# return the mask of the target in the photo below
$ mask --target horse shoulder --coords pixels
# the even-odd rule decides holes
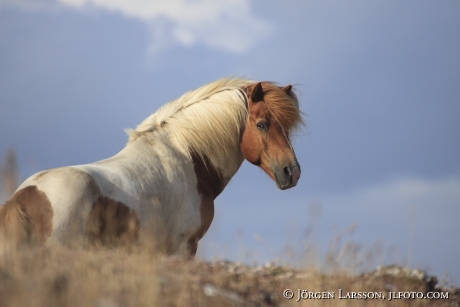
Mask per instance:
[[[191,256],[195,256],[198,246],[198,242],[205,234],[211,225],[214,215],[214,200],[223,190],[225,186],[225,182],[223,181],[218,169],[213,166],[206,156],[201,157],[195,153],[192,152],[191,154],[194,171],[197,181],[196,188],[199,195],[200,195],[201,201],[199,205],[200,219],[200,223],[199,227],[190,238],[188,242],[189,251]]]

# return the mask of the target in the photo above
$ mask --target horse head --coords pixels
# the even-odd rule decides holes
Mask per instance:
[[[303,123],[296,96],[292,90],[292,86],[279,87],[269,82],[259,82],[247,86],[246,91],[247,96],[248,116],[241,139],[241,150],[244,158],[253,164],[258,166],[268,174],[276,183],[278,187],[283,190],[296,186],[301,174],[300,165],[297,160],[295,153],[290,141],[290,133],[298,126]]]

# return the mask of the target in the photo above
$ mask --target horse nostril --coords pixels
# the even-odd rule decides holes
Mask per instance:
[[[291,172],[288,166],[287,166],[283,168],[283,171],[286,176],[290,176],[291,174]]]

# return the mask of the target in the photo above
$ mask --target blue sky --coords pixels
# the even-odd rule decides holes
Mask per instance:
[[[364,251],[368,249],[380,250],[371,265],[395,262],[423,269],[440,276],[448,270],[453,278],[460,281],[460,246],[457,238],[460,233],[460,3],[456,1],[252,1],[165,1],[53,0],[0,0],[0,156],[12,147],[18,154],[21,180],[42,169],[93,162],[111,156],[124,147],[127,138],[122,129],[134,127],[160,106],[190,90],[221,77],[235,75],[296,85],[308,126],[293,142],[303,172],[297,188],[281,192],[262,171],[245,163],[216,203],[216,216],[199,249],[201,257],[222,257],[250,262],[286,258],[287,250],[293,250],[299,259],[305,242],[318,248],[318,259],[338,232],[356,226],[352,234],[345,236]]]

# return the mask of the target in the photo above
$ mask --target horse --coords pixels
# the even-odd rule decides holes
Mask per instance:
[[[109,246],[121,246],[135,242],[154,242],[155,249],[161,252],[192,257],[196,254],[198,242],[206,233],[214,217],[214,201],[237,171],[245,159],[260,168],[276,182],[277,187],[283,190],[295,187],[302,172],[291,143],[292,132],[303,124],[302,113],[299,109],[299,103],[291,85],[281,87],[271,82],[260,82],[239,78],[222,78],[185,94],[161,107],[132,130],[126,130],[129,137],[127,144],[122,150],[110,158],[89,164],[63,167],[42,171],[31,176],[22,183],[13,195],[0,209],[0,242],[11,244],[30,243],[56,243],[63,245],[83,244]]]

